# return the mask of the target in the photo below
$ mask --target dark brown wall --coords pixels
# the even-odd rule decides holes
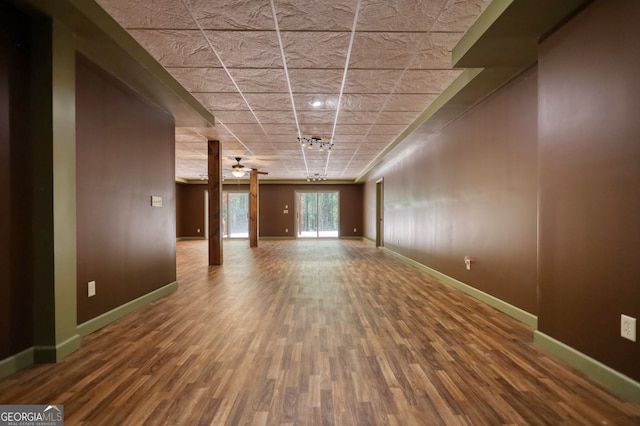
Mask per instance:
[[[533,68],[435,134],[429,135],[416,132],[392,152],[369,176],[366,189],[366,237],[375,241],[375,192],[377,179],[384,178],[384,243],[386,247],[531,313],[537,314],[536,261],[537,134],[537,97],[536,72]],[[475,259],[470,272],[465,269],[464,259],[467,255]]]
[[[340,191],[340,228],[339,232],[341,237],[361,237],[363,229],[362,199],[363,195],[363,185],[341,185],[285,184],[262,184],[259,189],[260,197],[260,218],[259,231],[261,237],[294,237],[295,221],[295,191]],[[178,228],[183,231],[178,237],[197,237],[196,229],[204,229],[204,193],[207,185],[200,185],[176,184],[180,202],[177,208],[181,219]],[[225,184],[222,188],[226,191],[249,191],[248,185]],[[288,215],[282,212],[288,204]],[[352,232],[355,227],[357,232]]]
[[[176,186],[177,237],[205,237],[204,231],[205,221],[205,197],[206,184],[182,184],[178,183]]]
[[[295,237],[295,191],[317,192],[330,191],[339,191],[340,206],[339,215],[340,222],[339,237],[361,237],[363,233],[363,212],[362,207],[363,185],[337,185],[290,184],[286,185],[264,185],[260,187],[260,237]],[[283,213],[285,205],[289,206],[287,215]],[[352,231],[355,227],[356,232]]]
[[[158,108],[95,66],[82,56],[78,56],[76,75],[77,83],[77,202],[78,324],[86,321],[176,280],[175,253],[176,221],[175,216],[175,153],[174,142],[175,134],[173,117]],[[97,295],[91,298],[87,298],[87,281],[96,280]],[[153,194],[163,198],[163,207],[151,207],[150,198]]]
[[[31,204],[29,198],[31,190],[29,171],[29,159],[30,155],[27,141],[29,125],[29,94],[30,86],[28,78],[30,71],[30,19],[5,3],[0,3],[0,359],[8,357],[32,346],[32,293],[30,229]]]
[[[638,30],[640,2],[633,0],[597,1],[541,44],[539,57],[540,175],[540,291],[539,326],[540,330],[636,380],[640,380],[640,344],[620,338],[620,313],[640,319],[640,289],[637,258],[640,245],[640,93],[638,74],[640,67],[640,34]]]

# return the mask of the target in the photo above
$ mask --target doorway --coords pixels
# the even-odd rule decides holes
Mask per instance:
[[[331,192],[296,192],[296,210],[297,228],[296,232],[297,238],[337,238],[339,235],[339,191]]]
[[[383,197],[384,195],[383,180],[381,177],[376,183],[376,247],[384,247],[384,240],[383,236],[384,228],[383,224],[384,216],[384,202]]]
[[[222,216],[223,238],[248,238],[249,234],[249,193],[245,192],[239,192],[223,191],[222,196]]]

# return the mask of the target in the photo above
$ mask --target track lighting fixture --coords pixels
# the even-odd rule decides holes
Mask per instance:
[[[327,142],[323,141],[320,137],[298,137],[298,141],[299,141],[302,147],[308,146],[308,149],[313,149],[317,148],[319,150],[325,150],[323,149],[331,150],[334,144],[333,142]]]

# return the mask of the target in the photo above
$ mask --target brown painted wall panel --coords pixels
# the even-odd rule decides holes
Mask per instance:
[[[384,243],[386,247],[531,313],[537,314],[536,249],[537,146],[537,70],[531,69],[435,134],[422,134],[419,129],[393,151],[370,173],[366,187],[366,237],[375,241],[375,201],[376,179],[384,178]],[[475,259],[470,272],[465,269],[464,259],[467,255]]]
[[[29,130],[29,120],[30,28],[30,19],[6,3],[0,3],[0,360],[33,346],[32,319],[32,300],[33,288],[30,233],[31,223],[31,186],[29,172],[30,145],[27,141]]]
[[[176,234],[174,170],[175,166],[174,129],[173,117],[161,110],[81,56],[77,58],[77,192],[78,324],[86,321],[176,280],[175,257],[175,238]],[[95,279],[97,293],[95,297],[87,298],[87,282]],[[162,197],[162,207],[151,207],[151,195]]]
[[[176,186],[177,205],[176,203],[177,221],[177,237],[205,237],[204,231],[205,219],[205,196],[206,184],[182,184],[178,183]]]
[[[640,380],[640,344],[620,338],[620,313],[640,319],[640,289],[637,258],[640,241],[640,86],[637,79],[640,66],[640,34],[638,30],[640,3],[634,0],[621,0],[615,2],[597,1],[541,44],[539,59],[540,131],[540,330],[636,380]]]
[[[260,199],[260,216],[259,231],[261,237],[294,237],[295,221],[295,191],[340,191],[340,228],[339,232],[341,237],[361,237],[363,233],[363,216],[362,211],[363,185],[342,185],[284,184],[262,184],[259,189]],[[207,185],[197,185],[177,184],[177,190],[180,194],[180,204],[178,208],[181,218],[182,237],[194,237],[199,236],[195,229],[204,227],[204,193]],[[249,191],[248,185],[224,184],[223,191]],[[288,205],[289,214],[284,214],[285,205]],[[352,232],[355,227],[357,232]]]
[[[263,185],[260,189],[260,233],[262,237],[294,237],[296,216],[295,203],[295,191],[314,192],[339,191],[340,205],[339,213],[340,217],[339,237],[361,237],[363,229],[363,216],[362,212],[363,186],[358,184],[349,185],[311,184],[289,184],[287,185]],[[288,214],[284,214],[285,205],[289,205]],[[355,227],[356,232],[352,231]],[[288,234],[285,229],[289,230]]]

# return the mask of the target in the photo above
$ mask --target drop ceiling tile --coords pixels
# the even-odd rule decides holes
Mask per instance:
[[[343,76],[343,69],[330,69],[308,68],[304,69],[296,68],[289,68],[289,75],[293,93],[308,93],[315,94],[330,93],[334,94],[339,93]]]
[[[343,94],[342,100],[341,111],[367,111],[378,112],[383,106],[388,95],[376,94]]]
[[[336,125],[336,133],[340,135],[366,135],[369,131],[372,126],[367,124],[367,125],[346,124],[348,125]]]
[[[294,94],[294,98],[297,111],[312,111],[335,110],[338,104],[339,94],[310,94]],[[320,105],[316,105],[314,101],[320,101]]]
[[[204,29],[253,30],[274,30],[274,25],[273,16],[269,0],[217,0],[213,2],[209,0],[185,0],[185,3],[192,12],[195,18]]]
[[[442,12],[439,16],[433,27],[433,31],[453,31],[464,32],[468,30],[471,25],[475,22],[477,18],[491,2],[491,0],[469,0],[465,1],[448,2]]]
[[[425,110],[437,96],[435,95],[400,94],[394,94],[388,96],[387,102],[384,108],[384,112],[395,111],[412,111],[421,112]]]
[[[282,31],[295,30],[322,31],[351,31],[354,19],[357,0],[333,0],[329,2],[325,1],[311,0],[274,0],[275,7],[280,29]]]
[[[340,113],[338,124],[408,124],[414,121],[419,114],[416,112],[357,112],[345,111]]]
[[[360,93],[364,94],[371,93],[376,93],[385,94],[393,92],[398,82],[402,76],[402,70],[387,70],[389,69],[379,70],[352,69],[348,71],[347,78],[344,89],[344,93]]]
[[[291,68],[344,68],[350,39],[350,33],[346,32],[308,32],[281,32],[284,53],[287,61],[287,66]]]
[[[345,134],[337,133],[334,138],[335,148],[346,145],[352,146],[357,145],[365,139],[365,135],[349,135]]]
[[[166,67],[183,67],[187,66],[208,67],[220,67],[221,65],[215,55],[211,50],[205,38],[201,32],[196,30],[134,30],[129,30],[129,32],[159,63]]]
[[[242,123],[257,124],[257,122],[253,114],[248,110],[243,111],[218,111],[215,116],[215,119],[225,124],[238,124]]]
[[[265,137],[266,136],[258,134],[242,133],[234,133],[235,136],[242,144],[250,146],[260,143],[264,141]]]
[[[237,91],[231,80],[223,68],[203,68],[167,67],[167,69],[180,84],[182,84],[189,92],[235,92]]]
[[[207,134],[206,138],[209,140],[213,140],[226,141],[235,140],[235,137],[225,128],[219,123],[220,124],[216,126],[217,130],[208,134]]]
[[[336,112],[331,110],[306,110],[297,112],[298,120],[300,124],[329,124],[333,125],[335,118]]]
[[[437,17],[448,0],[434,0],[426,1],[404,0],[363,0],[362,3],[358,23],[358,30],[363,31],[430,31]]]
[[[262,110],[258,110],[254,109],[254,112],[262,124],[284,124],[295,125],[295,118],[293,113],[291,109],[281,110],[268,111]]]
[[[154,28],[197,29],[197,25],[187,12],[182,3],[174,0],[155,0],[150,2],[146,2],[126,0],[97,0],[97,3],[109,14],[124,28]]]
[[[264,136],[265,133],[263,128],[257,123],[253,124],[244,123],[240,124],[236,123],[224,123],[229,130],[229,131],[235,134],[240,131],[244,134],[251,134],[260,135]]]
[[[222,141],[223,152],[225,155],[234,156],[243,155],[247,148],[243,144],[239,142],[234,139],[226,141]]]
[[[215,115],[215,111],[242,110],[248,110],[248,107],[240,94],[236,93],[195,93],[194,96],[201,104]]]
[[[275,31],[205,31],[206,36],[213,47],[226,67],[231,68],[281,68],[283,65],[278,41]]]
[[[462,72],[462,70],[408,70],[404,72],[401,80],[395,89],[395,93],[434,94],[438,95],[452,83]]]
[[[333,130],[333,124],[301,124],[300,129],[303,136],[310,137],[319,137],[325,141],[329,141],[331,137]]]
[[[411,67],[418,68],[417,64],[421,64],[420,68],[451,68],[451,54],[439,44],[433,45],[433,35],[426,33],[356,33],[353,43],[353,48],[349,65],[349,69],[365,68],[405,69]]]
[[[336,134],[335,141],[336,145],[342,141],[363,142],[370,144],[373,143],[388,143],[393,137],[393,135],[380,134],[376,134],[360,135],[351,135],[345,134],[339,133],[341,134]]]
[[[417,46],[419,50],[414,57],[410,67],[414,69],[449,69],[452,67],[451,52],[464,33],[444,33],[431,33],[428,42]]]
[[[288,88],[284,69],[258,69],[246,68],[244,69],[230,69],[229,71],[239,88],[243,93],[252,92],[265,92],[288,93]]]
[[[264,137],[264,142],[272,146],[279,144],[287,144],[292,146],[298,146],[297,138],[295,135],[287,134],[285,135],[268,135]]]
[[[201,136],[205,139],[215,139],[215,135],[216,137],[220,131],[224,131],[225,130],[216,124],[216,125],[212,127],[193,127],[189,128],[192,132]]]
[[[176,139],[176,144],[183,143],[202,143],[207,141],[200,136],[200,135],[193,133],[177,133],[176,131],[175,141]]]
[[[346,125],[336,125],[336,132],[341,135],[364,135],[368,134],[375,135],[396,135],[402,132],[406,126],[405,124],[397,125],[373,125],[365,124],[367,125],[348,124]]]
[[[246,93],[245,97],[253,110],[291,110],[291,100],[289,94],[285,93]]]
[[[288,138],[295,140],[298,134],[296,125],[269,124],[263,124],[263,127],[268,135],[272,136],[277,135],[288,135]]]

